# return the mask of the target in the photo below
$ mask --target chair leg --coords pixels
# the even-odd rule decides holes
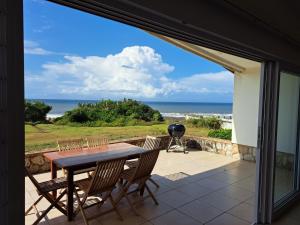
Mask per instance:
[[[101,207],[109,197],[112,191],[112,190],[108,193],[106,193],[104,197],[102,195],[101,199],[102,199],[100,203],[97,205],[99,209],[100,207],[101,209]]]
[[[142,183],[139,189],[140,191],[140,196],[143,196],[144,194],[145,186],[144,182],[143,185]]]
[[[130,206],[130,207],[134,213],[134,214],[138,216],[139,215],[133,205],[127,194],[128,188],[130,187],[131,183],[128,183],[124,189],[123,187],[121,188],[122,192],[122,196],[123,196],[125,197],[127,201]]]
[[[115,210],[121,220],[123,221],[123,217],[122,217],[120,212],[117,207],[116,203],[113,198],[110,192],[109,198],[114,210]]]
[[[32,225],[37,225],[40,221],[41,219],[45,217],[50,210],[55,206],[57,207],[58,205],[58,203],[63,196],[64,196],[66,192],[65,192],[59,196],[53,201],[54,200],[50,201],[49,200],[47,197],[48,200],[51,204],[38,218]]]
[[[149,194],[157,206],[159,203],[158,202],[151,191],[147,184],[145,182],[145,186]]]
[[[58,203],[60,202],[55,200],[57,199],[53,199],[53,196],[49,194],[45,194],[44,197],[51,203],[53,203],[56,208],[57,209],[62,213],[65,215],[67,215],[67,211]],[[65,188],[63,192],[62,190],[62,192],[59,196],[58,199],[60,200],[67,192],[67,191]]]
[[[88,222],[87,217],[82,206],[83,203],[80,201],[80,198],[78,194],[77,190],[74,190],[76,198],[78,202],[78,206],[82,215],[85,225],[89,225]]]
[[[30,211],[34,208],[36,208],[37,203],[40,202],[43,197],[44,196],[39,196],[39,197],[25,212],[25,216],[27,216]]]
[[[92,177],[91,173],[89,172],[87,172],[87,175],[90,180]]]
[[[147,179],[158,188],[160,187],[158,183],[156,182],[151,178]]]

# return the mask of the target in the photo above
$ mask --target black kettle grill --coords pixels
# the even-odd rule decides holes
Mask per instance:
[[[173,123],[175,124],[170,124],[168,127],[168,132],[171,138],[170,142],[168,146],[167,151],[168,152],[171,150],[176,151],[180,150],[184,152],[185,153],[187,153],[186,148],[183,144],[182,138],[184,135],[186,130],[184,125],[177,123]]]

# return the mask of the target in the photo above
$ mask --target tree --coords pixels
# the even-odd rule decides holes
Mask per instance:
[[[59,124],[72,124],[76,123],[78,125],[80,124],[90,126],[99,126],[103,125],[118,126],[123,126],[137,124],[144,124],[147,122],[159,122],[163,121],[163,118],[159,111],[153,109],[149,106],[140,102],[130,99],[125,99],[121,101],[103,100],[95,103],[79,104],[78,103],[78,107],[72,110],[65,113],[62,117],[55,119],[55,122]]]
[[[25,122],[34,122],[32,123],[41,122],[47,122],[46,117],[47,113],[53,108],[51,106],[47,105],[43,102],[39,101],[33,101],[35,102],[29,101],[25,101]]]

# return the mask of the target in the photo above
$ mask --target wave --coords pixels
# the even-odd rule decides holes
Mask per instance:
[[[212,113],[178,113],[175,112],[171,113],[161,113],[163,117],[180,118],[184,118],[188,119],[191,118],[204,117],[208,117],[213,116],[224,119],[232,119],[232,114],[228,114]],[[63,114],[53,114],[49,113],[51,114],[47,114],[47,118],[52,119],[63,116]]]
[[[163,117],[181,118],[185,118],[187,119],[201,117],[208,117],[212,116],[217,117],[223,119],[232,119],[232,114],[228,114],[214,113],[177,113],[173,112],[175,113],[161,113]]]
[[[47,114],[47,116],[45,116],[49,119],[53,119],[63,116],[63,114]]]

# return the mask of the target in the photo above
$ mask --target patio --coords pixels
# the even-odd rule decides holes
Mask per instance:
[[[157,207],[150,198],[140,201],[138,195],[132,195],[133,201],[137,202],[135,206],[140,216],[134,215],[126,201],[120,201],[119,208],[124,219],[123,221],[119,220],[116,214],[112,212],[96,219],[90,222],[90,224],[110,225],[138,225],[142,224],[147,225],[194,225],[198,224],[221,225],[248,225],[252,223],[254,203],[255,175],[255,164],[250,162],[238,160],[216,154],[203,151],[195,151],[191,150],[189,154],[161,152],[153,173],[153,179],[160,183],[160,188],[158,189],[150,183],[149,185],[160,203]],[[40,224],[54,225],[67,224],[84,224],[81,216],[79,213],[73,222],[67,222],[67,217],[63,216],[58,210],[54,209],[48,213],[47,217],[40,222]],[[37,197],[34,187],[27,177],[25,178],[26,186],[26,209]],[[37,218],[33,210],[25,219],[28,225]],[[40,181],[50,179],[50,173],[45,173],[34,176]],[[47,201],[42,201],[38,206],[39,211],[45,209],[48,205]],[[91,214],[95,211],[99,210],[98,207],[91,207],[88,212]]]

